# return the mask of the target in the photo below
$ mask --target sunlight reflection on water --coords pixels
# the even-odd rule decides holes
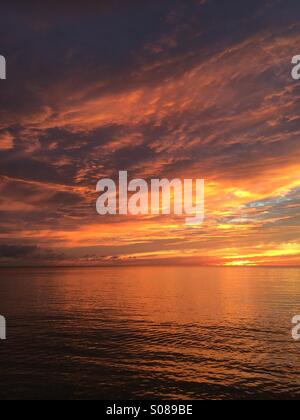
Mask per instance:
[[[110,398],[171,398],[199,399],[218,398],[297,398],[300,394],[300,371],[299,344],[291,339],[291,318],[300,312],[300,268],[234,268],[141,267],[135,268],[43,269],[0,269],[0,313],[8,319],[8,341],[0,343],[0,365],[1,373],[0,398]]]

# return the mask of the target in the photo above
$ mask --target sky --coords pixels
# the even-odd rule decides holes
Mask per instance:
[[[130,0],[90,1],[82,2],[9,2],[1,4],[0,27],[0,53],[7,59],[7,81],[0,80],[0,266],[43,265],[140,265],[149,264],[249,266],[300,266],[300,116],[300,83],[291,78],[291,58],[300,53],[300,0],[179,0]],[[99,216],[96,211],[96,182],[102,178],[117,179],[119,170],[127,170],[130,178],[205,179],[205,222],[200,226],[187,226],[179,216]]]

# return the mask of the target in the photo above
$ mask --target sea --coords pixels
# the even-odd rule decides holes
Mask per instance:
[[[300,313],[300,268],[218,267],[156,267],[56,268],[0,268],[0,314],[6,318],[7,339],[0,341],[0,400],[136,400],[171,400],[300,399],[300,343],[292,338],[292,319]]]

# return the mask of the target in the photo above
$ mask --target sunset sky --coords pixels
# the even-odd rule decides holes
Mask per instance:
[[[29,2],[1,5],[0,28],[0,54],[7,58],[7,80],[0,83],[0,265],[92,265],[147,264],[231,265],[300,265],[300,83],[291,78],[292,57],[300,53],[300,0],[187,0],[118,0],[101,1],[85,1],[85,7],[69,2]],[[99,216],[96,212],[96,182],[103,177],[117,179],[119,170],[128,170],[130,178],[205,178],[205,222],[200,226],[188,227],[179,216]]]

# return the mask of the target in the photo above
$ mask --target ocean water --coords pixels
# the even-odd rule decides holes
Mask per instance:
[[[0,399],[221,399],[300,398],[300,342],[293,341],[291,334],[291,318],[300,313],[300,268],[248,268],[140,267],[136,268],[106,268],[0,269],[0,314],[7,318],[7,341],[0,341]]]

